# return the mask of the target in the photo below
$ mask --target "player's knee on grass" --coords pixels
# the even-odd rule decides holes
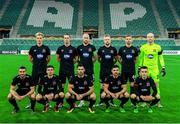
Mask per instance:
[[[93,93],[90,95],[90,99],[95,100],[96,100],[96,96],[95,93]]]
[[[43,96],[40,94],[39,93],[36,97],[36,101],[41,101],[39,100],[43,99]]]
[[[62,92],[59,93],[60,98],[64,98],[64,93]]]
[[[101,93],[101,97],[103,100],[106,96],[106,93],[104,92]]]
[[[136,94],[131,94],[130,98],[132,99],[136,99]]]

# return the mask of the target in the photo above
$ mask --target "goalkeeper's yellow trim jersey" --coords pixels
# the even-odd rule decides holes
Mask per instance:
[[[158,58],[160,61],[161,67],[165,66],[164,61],[162,54],[162,50],[160,46],[161,45],[155,44],[156,43],[150,45],[149,43],[142,45],[140,49],[140,61],[139,66],[146,66],[152,68],[158,68]]]

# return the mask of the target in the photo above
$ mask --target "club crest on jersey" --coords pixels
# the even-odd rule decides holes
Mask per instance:
[[[61,48],[61,52],[64,52],[63,48],[62,50]]]
[[[147,81],[146,86],[150,86],[150,82],[148,82]]]
[[[133,51],[132,49],[132,53],[135,53],[134,49]]]
[[[56,81],[53,81],[53,85],[56,85]]]
[[[110,82],[110,84],[113,84],[113,82]]]
[[[109,52],[113,54],[115,52],[112,50]]]
[[[44,49],[43,48],[42,53],[46,53],[46,49]]]
[[[30,86],[31,85],[27,82],[26,81],[26,86]]]
[[[139,85],[142,85],[142,83],[139,83]]]
[[[127,50],[123,50],[124,54],[126,51]]]
[[[72,53],[74,51],[70,50],[69,49],[69,53]]]
[[[78,81],[76,81],[75,84],[78,84]]]
[[[87,81],[84,81],[84,85],[87,85]]]
[[[35,52],[38,50],[34,49],[34,53]]]
[[[118,85],[121,85],[121,81],[118,81]]]
[[[92,49],[90,48],[88,48],[88,52],[92,52]]]
[[[103,53],[106,51],[102,50],[102,54]]]
[[[43,84],[47,85],[49,83],[46,82]]]
[[[156,52],[156,49],[153,49],[153,52]]]

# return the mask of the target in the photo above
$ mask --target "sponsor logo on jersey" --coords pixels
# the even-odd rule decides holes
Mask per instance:
[[[131,54],[127,54],[126,57],[128,59],[132,59],[133,56]]]
[[[64,56],[65,60],[66,59],[70,58],[70,55],[66,54]]]
[[[37,58],[40,59],[44,58],[43,57],[43,54],[37,54]]]
[[[89,53],[83,53],[84,58],[85,57],[89,57]]]
[[[111,88],[114,90],[119,89],[119,87],[115,86]]]
[[[148,89],[141,89],[142,92],[144,92],[148,91]]]
[[[151,59],[153,59],[154,56],[152,54],[148,54],[148,58]]]
[[[85,89],[85,87],[81,86],[79,86],[80,91],[81,90]]]
[[[105,55],[105,59],[111,59],[111,55]]]

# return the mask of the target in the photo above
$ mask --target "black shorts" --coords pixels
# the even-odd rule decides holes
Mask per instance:
[[[23,90],[17,89],[16,91],[19,96],[22,96],[27,94],[30,90]]]
[[[33,70],[32,74],[32,78],[35,85],[38,85],[39,81],[39,79],[45,75],[46,75],[46,72],[44,72]]]
[[[133,72],[122,72],[122,74],[121,74],[123,78],[124,81],[127,82],[128,82],[129,79],[129,82],[134,82],[135,80],[135,73]]]
[[[105,81],[106,81],[110,74],[104,73],[100,73],[100,83],[105,83]]]
[[[69,82],[70,80],[74,75],[74,73],[59,73],[59,76],[62,84],[65,84],[66,82],[66,78],[67,78]]]

